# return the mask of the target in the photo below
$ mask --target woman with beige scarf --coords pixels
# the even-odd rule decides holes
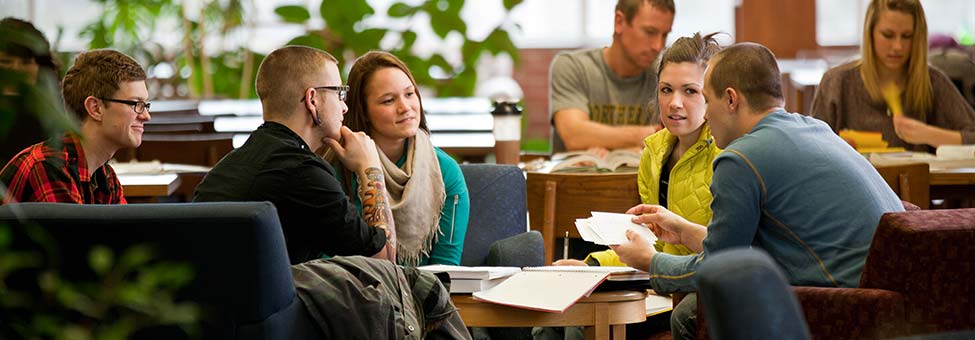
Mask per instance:
[[[364,131],[373,139],[378,147],[392,208],[398,240],[397,249],[397,262],[402,265],[415,266],[429,264],[444,264],[459,265],[468,223],[470,204],[465,180],[457,163],[442,150],[432,145],[415,80],[409,70],[398,58],[386,52],[372,51],[357,59],[349,74],[348,112],[343,123],[354,131]],[[336,168],[344,170],[338,174],[348,195],[357,186],[356,177],[340,166]],[[350,196],[361,209],[357,194]],[[334,159],[326,155],[326,159],[334,163]]]

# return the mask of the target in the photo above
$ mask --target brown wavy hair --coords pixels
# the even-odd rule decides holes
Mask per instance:
[[[422,104],[422,98],[414,77],[406,65],[394,55],[383,51],[371,51],[359,57],[354,63],[348,77],[349,93],[346,101],[349,109],[342,123],[353,131],[362,131],[370,135],[373,128],[368,118],[367,99],[366,89],[374,74],[381,69],[394,68],[401,70],[410,80],[416,90],[416,95],[420,105],[420,117],[419,128],[425,132],[429,133],[426,119]],[[356,192],[352,186],[352,179],[355,174],[339,164],[337,157],[331,152],[326,152],[325,159],[341,171],[343,187],[348,195]]]

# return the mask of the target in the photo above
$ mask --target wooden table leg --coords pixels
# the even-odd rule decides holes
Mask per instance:
[[[625,340],[626,338],[626,325],[624,324],[618,324],[616,325],[612,325],[611,327],[612,339],[615,340]]]
[[[594,326],[590,327],[586,327],[585,333],[586,339],[605,340],[610,340],[609,310],[608,303],[598,303],[593,306],[594,317]]]

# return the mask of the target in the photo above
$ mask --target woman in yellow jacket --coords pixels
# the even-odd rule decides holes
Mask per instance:
[[[693,222],[706,225],[712,214],[710,207],[712,197],[709,189],[712,176],[711,162],[722,151],[716,147],[704,117],[706,106],[702,92],[704,75],[709,58],[720,49],[712,34],[703,37],[698,33],[693,36],[680,38],[663,54],[658,72],[659,79],[657,96],[661,121],[665,128],[646,138],[638,175],[638,183],[642,202],[648,204],[658,204]],[[612,250],[590,253],[584,261],[587,265],[625,266]],[[681,255],[693,254],[687,247],[657,241],[654,248],[667,253]],[[565,260],[554,263],[558,265],[581,265],[578,260]]]

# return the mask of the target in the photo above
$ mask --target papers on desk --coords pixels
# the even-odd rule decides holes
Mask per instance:
[[[673,303],[672,298],[666,296],[662,296],[654,294],[648,294],[646,301],[646,313],[648,317],[659,314],[664,313],[673,309]]]
[[[577,219],[575,222],[577,229],[584,240],[601,245],[616,245],[623,244],[628,242],[625,233],[626,230],[634,230],[649,241],[651,243],[655,242],[657,238],[647,227],[631,222],[634,215],[600,212],[591,212],[592,217],[585,219]]]
[[[472,294],[474,298],[482,301],[515,307],[548,312],[561,313],[570,307],[583,297],[590,295],[595,288],[609,276],[609,272],[575,270],[571,271],[532,271],[526,268],[493,288]],[[561,267],[565,269],[594,268],[607,268],[605,267]]]

